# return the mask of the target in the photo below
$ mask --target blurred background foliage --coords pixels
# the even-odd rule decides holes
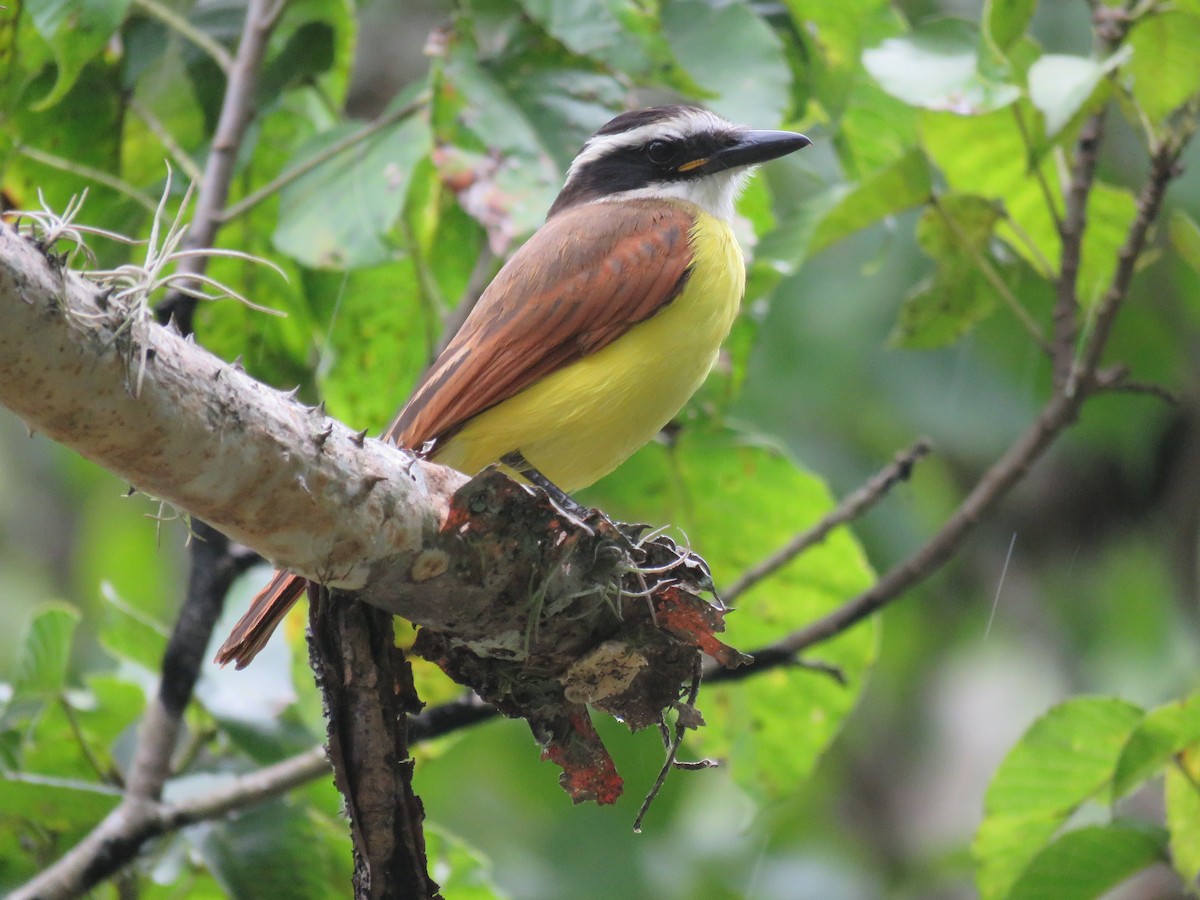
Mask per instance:
[[[272,258],[288,279],[237,260],[215,259],[209,272],[288,317],[269,318],[230,301],[201,306],[196,325],[200,342],[275,386],[300,389],[356,428],[382,429],[426,364],[458,305],[539,223],[585,137],[620,108],[685,97],[750,126],[804,129],[815,147],[767,167],[743,197],[737,229],[750,258],[748,299],[723,363],[667,439],[583,496],[621,518],[675,525],[710,561],[726,585],[923,434],[937,450],[882,506],[845,532],[739,599],[729,639],[749,650],[838,606],[899,560],[936,529],[978,475],[1032,419],[1049,391],[1050,368],[1008,301],[1048,332],[1059,243],[1045,193],[1060,197],[1081,122],[1111,104],[1084,251],[1080,299],[1092,305],[1108,283],[1153,143],[1181,126],[1200,88],[1200,4],[1143,2],[1127,39],[1113,47],[1095,39],[1084,0],[786,2],[470,0],[440,2],[293,0],[270,43],[218,244]],[[701,694],[708,726],[690,750],[729,762],[717,771],[674,774],[639,836],[629,825],[663,758],[657,737],[599,722],[628,786],[616,808],[571,807],[521,722],[494,722],[416,749],[435,875],[450,897],[822,897],[1095,896],[1135,873],[1123,896],[1177,896],[1200,870],[1196,689],[1200,422],[1199,177],[1189,172],[1176,183],[1108,355],[1179,397],[1178,406],[1133,394],[1102,395],[944,571],[872,621],[810,653],[843,669],[846,686],[809,671],[780,671]],[[185,529],[101,470],[0,417],[0,770],[0,890],[16,885],[74,844],[117,800],[136,725],[183,591]],[[204,165],[245,10],[240,0],[27,0],[0,7],[0,183],[6,208],[62,208],[86,187],[84,223],[142,236],[173,166],[172,205]],[[334,788],[324,779],[277,801],[164,838],[101,895],[327,897],[348,893],[349,842]],[[309,748],[324,731],[295,620],[247,672],[205,671],[166,800],[199,795],[233,775]],[[238,582],[227,603],[230,625],[263,578],[258,570]],[[100,266],[127,261],[129,248],[96,239]],[[453,697],[454,687],[421,673],[429,701]]]

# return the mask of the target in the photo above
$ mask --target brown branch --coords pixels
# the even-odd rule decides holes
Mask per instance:
[[[394,898],[425,900],[438,896],[438,887],[429,876],[422,827],[425,812],[411,785],[414,763],[408,752],[408,715],[419,710],[410,667],[394,640],[393,615],[347,597],[332,597],[325,587],[310,592],[309,625],[310,661],[323,697],[329,757],[333,765],[335,783],[345,802],[354,846],[354,896],[360,900]]]
[[[218,818],[260,804],[331,773],[324,746],[318,745],[280,762],[235,778],[201,796],[173,803],[124,801],[85,838],[58,861],[11,895],[11,900],[30,900],[78,896],[133,861],[147,842],[196,823]],[[473,695],[438,706],[408,718],[411,743],[427,741],[497,717],[499,712]]]
[[[1053,314],[1054,331],[1053,344],[1054,386],[1060,389],[1067,383],[1075,357],[1075,345],[1078,334],[1079,302],[1077,286],[1087,222],[1087,203],[1094,180],[1099,148],[1104,132],[1106,110],[1102,109],[1087,120],[1081,129],[1076,147],[1075,161],[1065,199],[1065,213],[1060,226],[1061,256],[1060,269],[1056,284],[1056,299]]]
[[[897,454],[894,460],[854,492],[847,496],[832,510],[813,526],[798,534],[785,546],[760,563],[744,572],[727,588],[721,592],[722,599],[731,605],[738,596],[757,583],[773,574],[813,545],[820,543],[835,528],[859,517],[877,503],[897,484],[909,478],[916,463],[931,451],[929,440],[922,439],[907,449]]]
[[[227,786],[208,792],[204,796],[173,804],[163,804],[150,800],[138,800],[129,795],[85,838],[56,863],[10,895],[10,900],[51,900],[79,896],[132,861],[146,841],[198,822],[217,818],[230,812],[274,798],[329,771],[323,748],[318,747],[292,758],[250,774],[234,778]]]
[[[284,0],[250,0],[236,54],[230,67],[221,109],[198,192],[191,225],[184,245],[185,249],[199,249],[213,246],[232,180],[235,163],[248,126],[253,118],[253,106],[261,67],[265,58],[269,38],[286,4]],[[160,303],[157,310],[159,321],[165,323],[173,317],[183,333],[191,333],[196,299],[175,290]],[[180,261],[178,272],[190,274],[201,274],[205,264],[202,257],[189,257]]]
[[[1098,309],[1095,322],[1078,362],[1065,384],[1057,387],[1035,421],[981,477],[972,490],[940,530],[909,558],[886,573],[872,587],[824,617],[760,651],[777,656],[782,661],[804,649],[834,637],[901,596],[905,591],[928,578],[953,556],[981,518],[1023,477],[1061,432],[1077,418],[1081,406],[1092,393],[1109,387],[1098,381],[1098,368],[1114,322],[1127,296],[1137,261],[1145,247],[1150,227],[1157,215],[1168,184],[1178,173],[1178,158],[1184,143],[1177,141],[1162,147],[1152,160],[1150,172],[1138,198],[1137,212],[1118,255],[1118,263],[1109,288]]]

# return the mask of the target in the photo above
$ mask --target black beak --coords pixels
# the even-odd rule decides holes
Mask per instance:
[[[736,142],[711,154],[703,165],[703,169],[708,172],[716,172],[722,170],[763,163],[786,155],[808,146],[813,142],[805,136],[796,132],[761,130],[742,133]]]

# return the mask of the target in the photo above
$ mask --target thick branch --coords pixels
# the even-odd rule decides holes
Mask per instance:
[[[363,587],[373,567],[400,554],[415,555],[446,514],[449,494],[466,479],[450,470],[418,461],[386,444],[357,437],[344,426],[259,383],[186,340],[109,301],[77,275],[49,263],[30,243],[4,227],[0,232],[0,401],[30,426],[110,469],[140,489],[181,507],[273,561],[310,578],[350,590]],[[132,387],[143,364],[141,395],[133,396]]]

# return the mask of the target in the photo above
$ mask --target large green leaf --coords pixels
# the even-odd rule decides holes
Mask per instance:
[[[191,841],[204,862],[230,896],[236,898],[270,897],[285,900],[316,900],[343,895],[348,889],[351,866],[349,838],[343,822],[336,827],[319,819],[306,806],[282,800],[275,800],[232,815],[218,822],[202,824],[192,830]],[[196,787],[203,789],[202,780]]]
[[[1048,54],[1039,57],[1030,68],[1028,74],[1028,88],[1031,101],[1043,114],[1047,138],[1054,137],[1079,115],[1091,113],[1105,101],[1109,94],[1107,76],[1116,67],[1129,58],[1127,48],[1102,62],[1079,56]]]
[[[1160,773],[1172,758],[1186,749],[1200,744],[1200,695],[1193,695],[1185,699],[1167,704],[1150,711],[1131,733],[1118,761],[1112,787],[1114,802],[1133,790],[1146,780]]]
[[[14,699],[38,698],[47,699],[58,695],[66,686],[72,642],[81,617],[77,610],[64,604],[45,604],[38,609],[26,627],[19,654],[14,683]]]
[[[996,267],[988,250],[994,228],[1003,215],[997,205],[983,198],[969,195],[951,195],[939,199],[924,212],[917,226],[917,241],[921,248],[936,264],[935,276],[922,282],[906,298],[891,338],[893,344],[910,348],[931,348],[953,342],[993,310],[996,290],[984,274],[983,266]]]
[[[325,160],[283,189],[280,197],[279,220],[273,239],[278,249],[306,265],[316,268],[357,268],[380,263],[395,253],[387,236],[403,208],[412,172],[431,147],[428,126],[422,116],[415,114],[381,130],[360,143]],[[336,144],[363,128],[358,124],[344,124],[321,133],[298,152],[290,165],[295,167],[330,151]],[[417,88],[400,95],[392,106],[399,110],[415,99]]]
[[[314,303],[329,309],[328,329],[322,344],[317,369],[318,386],[331,414],[374,432],[382,430],[395,415],[421,371],[431,361],[431,351],[441,326],[436,313],[423,298],[423,289],[414,264],[410,259],[388,265],[361,269],[347,275],[335,273],[310,273],[305,279],[305,288]],[[462,260],[463,266],[470,266],[474,260]]]
[[[551,34],[574,53],[599,59],[618,71],[641,72],[649,66],[651,57],[642,41],[643,35],[626,27],[623,20],[627,15],[630,5],[618,0],[576,0],[570,3],[557,2],[553,0],[520,0],[522,8]]]
[[[1172,113],[1200,91],[1200,67],[1196,63],[1196,49],[1200,44],[1200,15],[1184,12],[1170,11],[1141,17],[1130,32],[1128,42],[1133,49],[1133,57],[1125,69],[1131,79],[1133,96],[1152,124],[1158,126]]]
[[[904,156],[892,164],[855,184],[845,186],[840,200],[822,219],[813,236],[809,251],[814,253],[885,218],[926,202],[931,197],[932,185],[928,162],[920,150],[914,147]]]
[[[762,128],[772,128],[783,119],[789,105],[791,74],[779,36],[746,4],[736,3],[713,5],[701,0],[680,0],[664,6],[662,17],[664,33],[679,62],[702,88],[711,94],[704,104],[731,120]]]
[[[1005,52],[1022,37],[1029,25],[1036,7],[1036,0],[985,0],[983,12],[983,32],[1001,52]]]
[[[1047,264],[1056,270],[1061,254],[1058,230],[1049,203],[1061,208],[1062,187],[1057,168],[1049,158],[1036,163],[1041,180],[1028,166],[1029,149],[1013,109],[1004,109],[980,116],[960,116],[948,113],[924,112],[921,117],[922,142],[953,190],[979,195],[1002,203],[1007,216],[998,226],[998,234],[1037,271],[1044,271]],[[1135,212],[1135,200],[1127,190],[1096,182],[1089,197],[1086,233],[1078,285],[1081,302],[1092,303],[1104,292],[1115,268],[1118,250]]]
[[[1200,786],[1200,750],[1193,748],[1178,756],[1173,765],[1168,767],[1165,774],[1165,793],[1166,823],[1170,832],[1171,861],[1184,884],[1195,884],[1200,874]]]
[[[1078,698],[1058,705],[1037,720],[1008,754],[991,782],[985,800],[985,813],[971,850],[977,862],[977,886],[984,899],[1003,897],[1072,812],[1085,801],[1106,791],[1128,736],[1143,715],[1140,708],[1113,698]]]
[[[978,32],[973,24],[957,19],[938,19],[924,24],[910,34],[891,38],[863,54],[863,64],[884,90],[911,105],[934,110],[948,110],[962,115],[987,113],[1013,103],[1021,93],[1016,85],[996,81],[981,74],[978,67]]]
[[[130,0],[27,0],[23,5],[28,9],[36,27],[53,51],[58,73],[53,89],[37,103],[35,108],[40,111],[57,103],[71,88],[86,64],[102,50],[124,19]]]
[[[782,454],[728,430],[692,426],[669,448],[656,444],[642,449],[629,463],[586,495],[620,518],[674,526],[709,563],[718,586],[729,584],[748,568],[784,545],[792,535],[816,522],[833,504],[825,486]],[[848,681],[843,687],[824,675],[785,667],[733,685],[703,689],[699,704],[707,723],[692,743],[695,752],[728,759],[736,779],[757,794],[778,797],[796,788],[837,733],[859,695],[876,650],[877,628],[866,623],[811,651],[811,657],[838,666]],[[831,611],[870,584],[873,576],[855,540],[847,531],[839,531],[738,598],[728,621],[728,642],[744,652],[765,645]]]
[[[1100,896],[1140,870],[1166,858],[1167,833],[1163,830],[1138,823],[1114,822],[1109,825],[1084,827],[1067,832],[1042,851],[1021,875],[1007,895],[1010,900],[1091,900]]]

